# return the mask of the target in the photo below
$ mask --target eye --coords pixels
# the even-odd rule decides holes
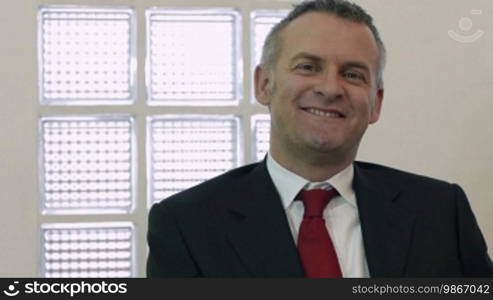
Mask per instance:
[[[348,79],[351,80],[355,81],[356,80],[366,81],[366,79],[364,75],[358,72],[352,71],[347,71],[343,73],[343,76]]]
[[[297,65],[296,64],[295,69],[305,72],[315,72],[319,70],[319,68],[316,64],[312,63],[301,63]]]

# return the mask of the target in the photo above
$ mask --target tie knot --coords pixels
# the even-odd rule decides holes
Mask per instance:
[[[329,190],[315,189],[311,190],[303,190],[299,193],[297,198],[303,202],[305,209],[304,217],[321,217],[324,209],[331,199],[339,193],[334,189]]]

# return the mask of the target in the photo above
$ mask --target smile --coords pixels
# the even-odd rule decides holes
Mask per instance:
[[[327,111],[314,108],[307,108],[303,110],[311,114],[313,114],[319,116],[333,118],[341,118],[345,117],[340,113],[335,111]]]

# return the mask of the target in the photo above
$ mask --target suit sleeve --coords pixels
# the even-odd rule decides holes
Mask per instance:
[[[147,261],[147,277],[192,277],[199,276],[198,269],[191,256],[181,232],[170,207],[167,207],[166,202],[153,205],[149,213],[147,239],[149,247],[149,253]]]
[[[487,246],[476,220],[466,196],[464,192],[459,186],[454,184],[453,186],[457,208],[457,220],[458,228],[459,248],[463,274],[469,277],[493,277],[493,265],[487,251]]]

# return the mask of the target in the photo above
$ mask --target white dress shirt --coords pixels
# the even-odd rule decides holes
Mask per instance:
[[[304,204],[300,201],[295,201],[295,198],[301,189],[306,189],[308,190],[317,188],[328,189],[334,188],[339,192],[339,196],[332,199],[324,210],[323,214],[328,232],[331,238],[337,254],[343,277],[369,277],[369,273],[363,243],[361,229],[355,193],[352,187],[354,172],[352,163],[340,172],[324,182],[310,182],[304,178],[288,170],[275,161],[269,152],[267,159],[267,169],[281,198],[295,243],[297,243],[298,237],[298,232],[303,218],[304,210]]]

